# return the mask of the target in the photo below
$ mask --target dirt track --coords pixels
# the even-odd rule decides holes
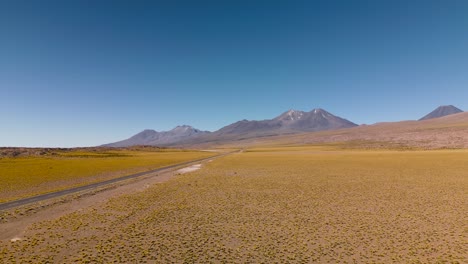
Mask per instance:
[[[12,217],[4,223],[0,223],[0,240],[8,241],[21,239],[22,235],[27,227],[35,223],[57,218],[61,216],[72,212],[79,211],[89,206],[101,204],[114,197],[137,192],[142,191],[154,184],[164,182],[181,173],[177,169],[184,166],[195,164],[199,165],[201,162],[205,162],[231,154],[227,153],[216,156],[183,163],[162,168],[148,172],[136,174],[116,179],[112,182],[108,181],[96,184],[83,186],[87,188],[75,188],[68,190],[26,199],[25,203],[21,204],[21,200],[10,203],[3,203],[12,205],[6,209],[0,207],[3,210],[19,207],[28,204],[33,204],[29,206],[21,207],[19,216]],[[75,197],[67,199],[62,197],[75,193],[86,191],[89,193],[79,197]],[[105,185],[106,189],[98,190]]]
[[[93,190],[101,187],[136,178],[172,169],[179,168],[179,167],[196,163],[223,156],[230,154],[229,152],[225,154],[221,154],[213,157],[204,158],[172,165],[164,167],[149,171],[137,173],[109,180],[86,185],[64,190],[45,194],[12,201],[3,203],[0,203],[0,211],[15,208],[26,205],[43,201],[63,196],[77,193],[89,190]]]

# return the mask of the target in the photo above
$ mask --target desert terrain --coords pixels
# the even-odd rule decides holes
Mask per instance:
[[[165,181],[141,183],[111,194],[104,192],[66,202],[75,204],[72,208],[57,210],[52,207],[44,210],[56,210],[44,216],[41,211],[7,216],[0,227],[16,226],[18,231],[0,239],[0,258],[4,263],[27,262],[130,263],[191,263],[195,262],[240,263],[466,263],[467,242],[466,217],[468,180],[466,176],[468,152],[464,150],[414,150],[408,151],[339,149],[327,146],[293,146],[289,147],[261,147],[248,149],[195,166],[200,170],[174,171]],[[29,218],[28,225],[13,225],[25,221]]]
[[[315,132],[299,133],[280,135],[275,135],[246,138],[238,138],[234,140],[223,140],[206,143],[182,144],[182,146],[189,147],[217,146],[222,147],[234,146],[241,147],[254,147],[260,145],[276,146],[327,145],[332,145],[343,148],[350,149],[393,149],[397,150],[410,149],[459,149],[468,148],[468,112],[463,112],[438,118],[419,121],[413,121],[385,122],[368,125],[362,125],[350,128]]]
[[[0,150],[0,173],[1,177],[0,186],[0,202],[4,202],[32,196],[71,188],[104,181],[135,173],[144,172],[171,165],[196,159],[214,156],[214,152],[165,149],[150,147],[134,147],[122,149],[91,148],[85,149],[38,149],[16,148],[4,148]]]

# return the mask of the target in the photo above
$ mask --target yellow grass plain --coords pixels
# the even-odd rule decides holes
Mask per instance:
[[[338,151],[304,147],[300,148],[252,149],[207,163],[201,170],[179,176],[169,181],[151,187],[142,192],[115,198],[104,205],[69,214],[55,220],[39,223],[30,228],[22,241],[0,243],[0,257],[5,263],[22,262],[135,263],[313,263],[463,263],[467,262],[468,154],[467,150],[405,151]]]
[[[82,151],[60,152],[44,157],[33,156],[29,157],[5,158],[0,159],[0,202],[31,196],[83,185],[110,179],[134,173],[140,172],[200,158],[213,156],[213,153],[194,151],[166,150],[156,151],[142,151],[117,150],[113,151],[90,152]]]

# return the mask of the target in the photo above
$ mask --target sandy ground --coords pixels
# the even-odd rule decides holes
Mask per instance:
[[[4,212],[0,212],[0,217],[3,217],[3,223],[0,223],[0,240],[5,241],[16,241],[21,240],[28,227],[36,223],[59,218],[64,215],[77,211],[81,211],[85,208],[92,206],[98,206],[104,204],[111,198],[143,191],[152,185],[164,182],[179,174],[183,174],[201,169],[202,164],[197,164],[175,171],[169,169],[166,171],[147,175],[143,177],[119,183],[97,190],[90,191],[70,197],[59,198],[44,202],[11,210]]]
[[[0,242],[0,263],[144,263],[425,263],[467,263],[466,215],[461,208],[467,208],[466,190],[467,185],[468,151],[354,151],[331,153],[306,153],[301,149],[297,151],[248,151],[243,154],[235,154],[210,163],[203,163],[202,169],[189,174],[180,175],[160,184],[134,186],[128,195],[117,195],[103,202],[97,192],[89,207],[80,206],[64,215],[57,211],[54,219],[30,224],[24,233],[20,230]],[[10,242],[14,238],[23,240]]]

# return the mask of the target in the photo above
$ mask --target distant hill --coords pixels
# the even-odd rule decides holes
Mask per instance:
[[[214,132],[202,131],[186,125],[177,127],[169,131],[158,132],[154,130],[145,130],[133,136],[128,139],[113,143],[102,145],[108,147],[123,147],[139,145],[164,146],[172,146],[191,145],[209,142],[219,142],[231,140],[286,134],[291,134],[305,132],[329,130],[353,127],[358,125],[345,119],[336,116],[322,109],[318,108],[308,112],[293,110],[287,111],[272,119],[256,121],[257,120],[242,120],[224,127]]]
[[[367,148],[406,148],[406,147],[426,149],[453,148],[468,148],[468,112],[464,112],[422,121],[411,121],[389,122],[378,123],[371,125],[363,125],[355,127],[337,130],[331,130],[291,134],[287,134],[265,137],[247,138],[213,143],[193,145],[199,147],[206,147],[210,146],[227,147],[273,146],[318,144],[339,145],[346,147]]]
[[[442,117],[445,116],[463,112],[462,110],[452,105],[448,105],[444,106],[441,106],[437,108],[425,116],[418,120],[420,121],[425,120]]]
[[[212,142],[215,143],[251,138],[266,137],[288,134],[294,134],[308,132],[340,129],[344,128],[357,127],[355,123],[334,115],[322,109],[318,108],[308,112],[293,110],[287,111],[272,119],[262,120],[242,120],[226,126],[212,133],[189,139],[175,144],[176,145],[184,145],[188,146],[196,144]]]
[[[345,119],[333,115],[325,110],[318,108],[308,112],[294,110],[290,110],[272,119],[267,120],[255,121],[242,120],[224,127],[210,135],[212,137],[219,135],[232,134],[236,135],[261,134],[277,134],[283,132],[298,132],[330,130],[357,126],[357,125]]]
[[[268,145],[293,145],[333,143],[373,148],[402,147],[406,146],[426,149],[441,148],[468,148],[468,113],[453,106],[441,106],[423,118],[419,121],[388,122],[359,126],[349,121],[318,108],[308,112],[293,110],[287,111],[272,119],[262,120],[242,120],[226,126],[214,132],[201,131],[190,126],[179,126],[169,131],[159,132],[152,130],[145,130],[125,140],[105,145],[109,147],[124,147],[138,145],[204,148],[215,147],[242,147]]]
[[[183,126],[178,126],[171,130],[167,131],[158,132],[154,130],[147,129],[125,140],[120,141],[113,143],[102,145],[108,147],[125,147],[139,145],[146,145],[157,146],[168,145],[184,140],[201,135],[211,133],[207,131],[203,131],[199,130],[187,125],[181,125]]]

